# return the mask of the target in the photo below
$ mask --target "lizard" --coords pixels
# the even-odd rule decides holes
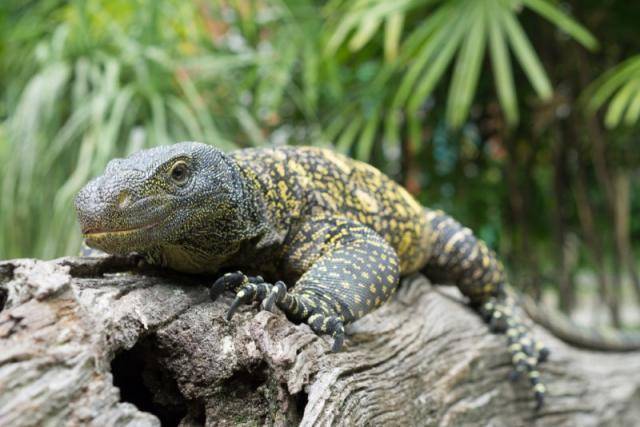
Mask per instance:
[[[374,167],[323,148],[290,146],[242,149],[226,153],[210,145],[196,142],[184,142],[138,151],[127,158],[110,160],[103,174],[89,182],[76,194],[75,207],[86,245],[111,254],[141,253],[149,263],[188,273],[222,274],[209,289],[213,300],[225,291],[236,292],[227,314],[229,321],[240,305],[259,301],[267,311],[277,306],[293,321],[307,323],[316,334],[329,334],[333,339],[332,351],[340,351],[345,337],[345,325],[366,315],[392,297],[402,276],[422,272],[435,283],[455,283],[472,308],[484,318],[492,331],[506,335],[514,377],[527,376],[538,408],[543,405],[546,389],[540,377],[539,366],[551,352],[535,337],[517,310],[503,265],[494,252],[469,229],[442,211],[424,207],[400,185]],[[640,348],[640,338],[608,334],[593,336],[584,333],[573,341],[586,347],[625,350]]]

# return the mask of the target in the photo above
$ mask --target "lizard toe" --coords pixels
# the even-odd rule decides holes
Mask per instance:
[[[273,311],[274,305],[282,300],[284,296],[287,291],[287,288],[283,281],[277,281],[271,288],[266,298],[263,299],[262,304],[262,309],[269,311]]]

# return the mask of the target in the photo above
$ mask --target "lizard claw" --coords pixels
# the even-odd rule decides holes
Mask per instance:
[[[221,277],[216,280],[209,290],[210,298],[215,301],[225,290],[229,289],[233,289],[241,285],[247,278],[242,272],[238,271],[236,272],[226,273]]]
[[[235,299],[232,303],[227,312],[225,318],[228,321],[230,321],[237,310],[241,303],[241,301],[237,299]]]
[[[250,298],[247,298],[247,294],[244,289],[239,291],[230,306],[227,312],[226,317],[226,321],[230,321],[240,305],[247,302],[250,302]]]
[[[229,308],[226,315],[227,322],[231,319],[241,304],[247,304],[253,301],[263,299],[270,291],[272,285],[265,283],[248,283],[241,288],[237,293],[235,298]]]

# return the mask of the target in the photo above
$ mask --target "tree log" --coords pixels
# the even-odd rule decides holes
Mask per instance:
[[[444,426],[477,425],[508,426],[531,425],[601,426],[637,425],[640,415],[640,353],[606,354],[583,351],[568,346],[537,327],[535,331],[552,349],[551,359],[541,369],[549,390],[545,407],[536,413],[527,381],[508,382],[511,367],[504,337],[493,335],[453,288],[433,287],[421,275],[405,279],[392,301],[347,328],[348,338],[341,353],[330,353],[330,338],[316,336],[308,326],[291,324],[282,313],[259,312],[255,306],[243,307],[230,323],[223,319],[232,295],[210,302],[206,286],[212,278],[179,275],[138,267],[134,258],[65,258],[53,261],[19,260],[0,262],[0,426],[81,425],[111,426],[202,425],[435,425]]]

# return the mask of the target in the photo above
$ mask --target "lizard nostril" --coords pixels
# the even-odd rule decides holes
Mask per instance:
[[[129,193],[126,191],[122,191],[117,197],[116,201],[118,208],[123,209],[130,205],[131,201],[131,197]]]

